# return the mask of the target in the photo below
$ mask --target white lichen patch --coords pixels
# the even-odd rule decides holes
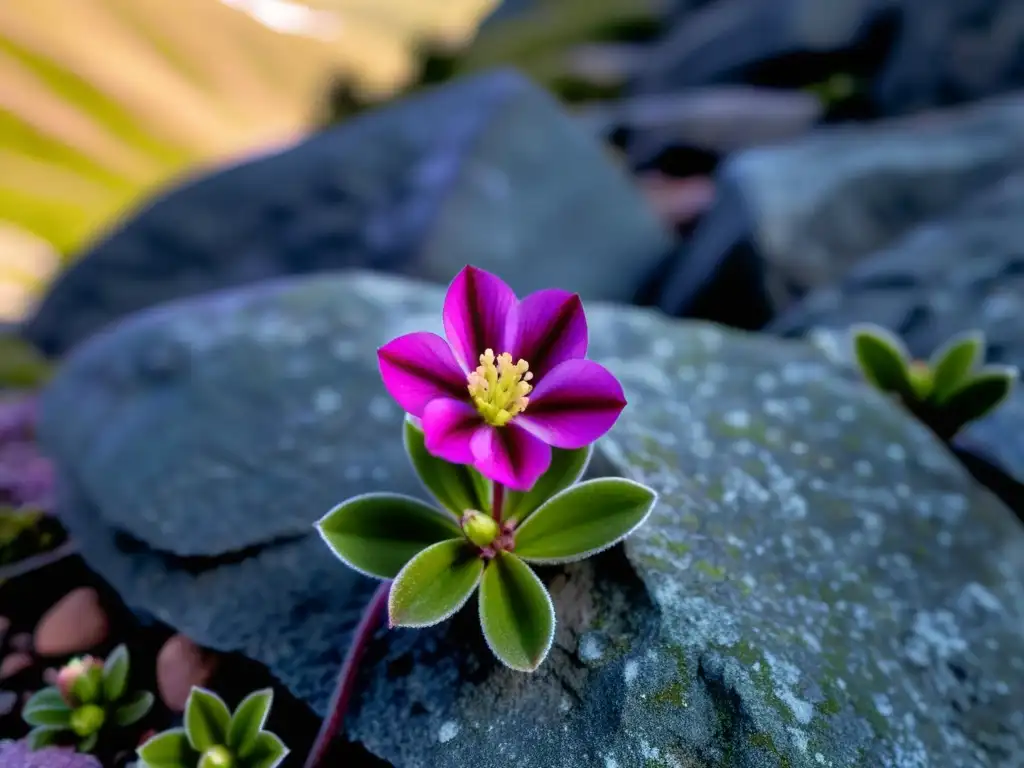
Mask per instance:
[[[443,744],[448,742],[457,737],[460,730],[459,724],[454,721],[445,721],[440,727],[437,736],[439,743]]]
[[[579,643],[578,654],[581,660],[585,662],[595,662],[600,660],[603,656],[606,650],[606,645],[602,638],[595,634],[586,634]]]
[[[633,660],[628,660],[624,665],[623,675],[626,685],[631,685],[636,679],[639,673],[639,665],[637,661]]]
[[[799,669],[791,663],[778,658],[766,650],[762,651],[765,661],[769,665],[775,694],[790,710],[795,720],[802,725],[806,725],[810,723],[814,713],[814,708],[813,704],[797,696],[793,689],[799,683],[800,675]]]

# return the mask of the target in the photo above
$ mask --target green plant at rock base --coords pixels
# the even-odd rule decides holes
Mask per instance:
[[[184,727],[169,730],[153,736],[137,749],[141,768],[273,768],[281,763],[290,752],[277,736],[263,729],[272,704],[273,692],[269,688],[249,693],[232,713],[220,697],[205,689],[193,686],[186,704],[184,715]]]
[[[954,337],[933,354],[928,362],[912,359],[901,340],[884,328],[871,324],[860,324],[851,330],[854,353],[861,371],[869,383],[882,391],[897,396],[905,407],[943,439],[948,441],[967,424],[990,413],[1009,396],[1018,377],[1018,370],[1013,366],[983,365],[985,341],[980,331],[968,332]]]
[[[80,752],[93,752],[102,735],[114,728],[126,728],[140,721],[151,709],[154,699],[151,693],[144,691],[128,692],[130,661],[126,647],[120,644],[103,663],[92,657],[76,658],[59,670],[56,685],[39,690],[25,704],[21,717],[33,728],[26,739],[31,749],[38,749],[72,740]]]
[[[579,483],[596,440],[611,428],[626,404],[622,386],[606,368],[585,358],[588,330],[580,297],[562,290],[543,290],[519,300],[501,278],[467,266],[450,285],[442,312],[447,339],[424,331],[399,337],[377,350],[384,385],[407,414],[403,442],[416,472],[441,509],[412,497],[383,493],[366,494],[341,503],[317,523],[324,541],[345,564],[366,575],[392,581],[387,602],[389,627],[427,627],[451,617],[479,590],[479,619],[486,642],[500,661],[518,671],[532,672],[545,660],[554,635],[555,613],[546,588],[528,564],[553,564],[582,559],[618,543],[644,522],[655,504],[656,492],[628,479],[602,478]]]

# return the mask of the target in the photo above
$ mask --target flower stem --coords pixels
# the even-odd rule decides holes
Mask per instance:
[[[323,761],[331,744],[341,728],[354,690],[360,661],[381,621],[387,601],[391,582],[386,580],[380,584],[368,603],[357,627],[341,670],[335,691],[330,704],[328,712],[303,768],[319,768]]]
[[[502,517],[502,512],[504,500],[504,486],[495,482],[492,485],[492,516],[494,520],[500,524]]]

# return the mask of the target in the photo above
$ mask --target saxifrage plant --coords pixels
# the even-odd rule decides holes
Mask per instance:
[[[143,718],[150,710],[154,701],[153,695],[146,691],[129,692],[130,657],[126,647],[119,644],[103,663],[89,656],[72,660],[58,672],[56,684],[38,691],[26,702],[21,717],[33,728],[25,739],[32,750],[73,741],[80,752],[92,752],[102,736],[112,729],[129,727]]]
[[[886,329],[872,324],[860,324],[851,329],[855,358],[866,380],[881,391],[897,396],[905,407],[943,439],[949,440],[969,423],[990,413],[1009,396],[1018,377],[1017,367],[1001,365],[984,365],[985,341],[981,331],[973,331],[955,336],[934,353],[929,361],[914,360],[900,339]]]
[[[559,289],[542,290],[519,300],[509,286],[491,273],[467,266],[449,286],[442,312],[446,338],[424,331],[396,338],[378,350],[379,364],[386,389],[407,413],[403,442],[416,473],[439,506],[393,493],[369,493],[341,503],[317,523],[324,541],[344,563],[364,574],[391,582],[386,599],[390,627],[426,627],[452,616],[478,591],[479,621],[486,641],[498,660],[516,670],[532,672],[545,660],[554,635],[555,613],[548,592],[529,564],[555,564],[581,559],[614,545],[643,523],[656,503],[655,491],[627,479],[603,478],[580,482],[595,442],[611,428],[627,403],[621,385],[606,368],[586,358],[589,331],[579,296]]]
[[[152,737],[137,749],[141,768],[273,768],[281,763],[290,751],[275,734],[263,729],[272,704],[273,692],[269,688],[249,693],[232,713],[224,701],[214,693],[203,688],[193,687],[186,703],[183,727],[167,730]]]

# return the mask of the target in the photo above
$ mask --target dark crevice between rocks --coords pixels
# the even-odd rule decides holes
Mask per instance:
[[[756,732],[747,721],[741,695],[726,679],[726,671],[721,659],[713,655],[702,654],[698,661],[697,679],[703,686],[713,707],[713,714],[716,720],[714,727],[719,735],[715,742],[726,745],[724,753],[708,758],[718,761],[715,768],[735,768],[746,763],[739,761],[744,757],[737,745],[747,744]]]
[[[165,551],[155,549],[141,540],[122,530],[114,530],[114,544],[126,555],[144,555],[158,559],[165,569],[184,572],[194,576],[224,566],[238,564],[257,556],[267,550],[295,542],[305,538],[311,534],[291,534],[279,536],[241,549],[210,555],[180,555]]]

